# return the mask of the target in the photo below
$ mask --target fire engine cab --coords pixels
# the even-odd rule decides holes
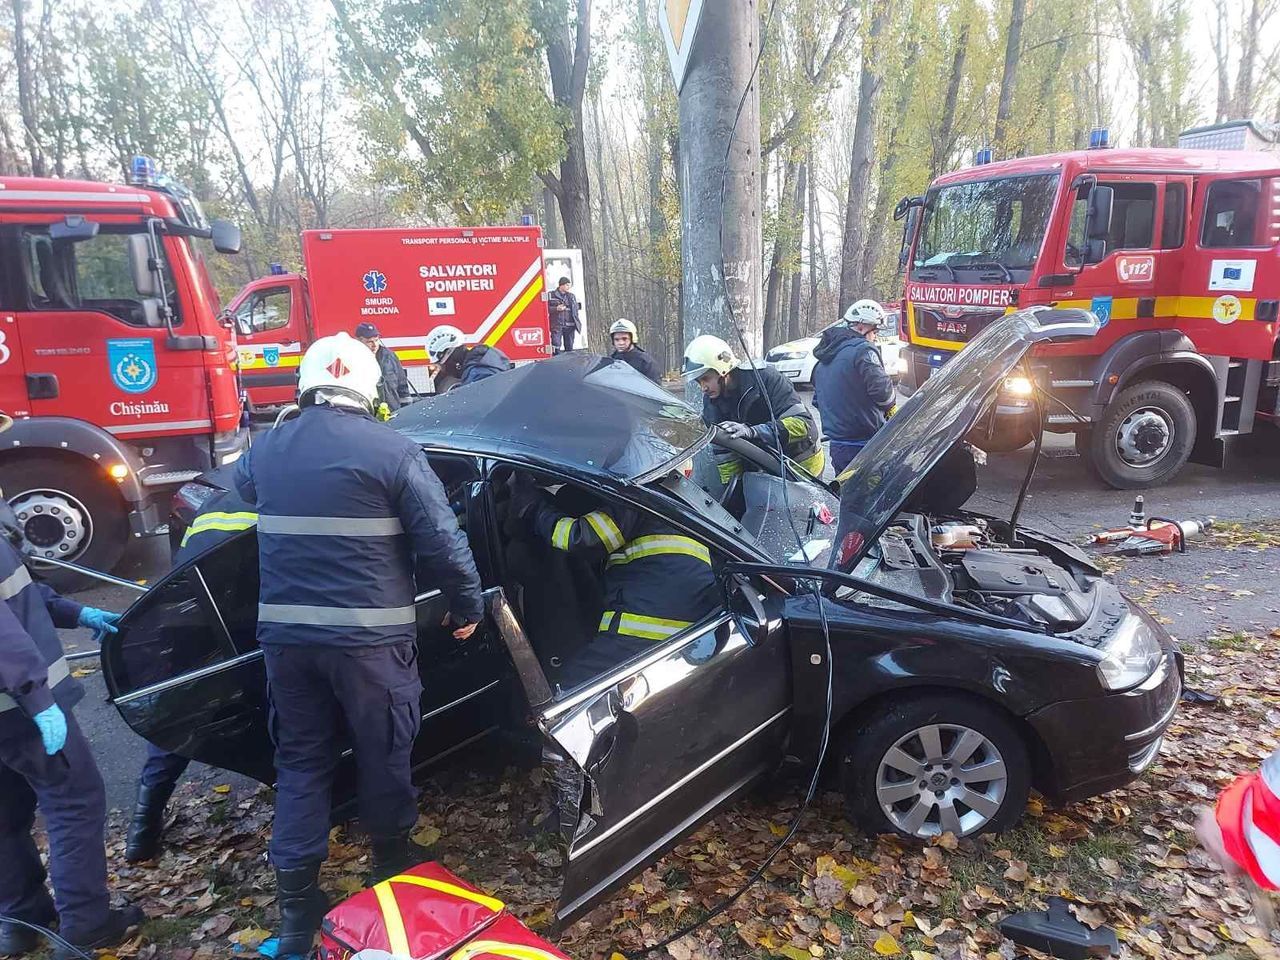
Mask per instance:
[[[206,271],[202,240],[221,253],[239,252],[240,230],[228,221],[207,220],[191,192],[158,173],[149,159],[136,158],[128,185],[36,178],[0,178],[0,409],[16,421],[0,438],[0,484],[36,556],[75,561],[103,570],[114,566],[129,539],[164,532],[172,491],[202,471],[237,460],[247,445],[230,331],[219,322],[219,300]],[[69,582],[56,571],[51,580]]]
[[[991,321],[1010,310],[1042,303],[1088,309],[1104,324],[1098,336],[1076,343],[1045,345],[1032,354],[1028,376],[1010,379],[977,443],[994,450],[1015,449],[1032,439],[1041,420],[1049,431],[1075,433],[1077,447],[1104,481],[1117,488],[1144,488],[1169,480],[1187,460],[1224,466],[1230,440],[1277,416],[1280,362],[1277,338],[1280,297],[1280,154],[1186,149],[1106,149],[1106,132],[1098,130],[1089,150],[989,162],[939,177],[922,197],[904,198],[894,215],[905,220],[902,260],[907,269],[902,327],[907,367],[901,387],[909,394]]]

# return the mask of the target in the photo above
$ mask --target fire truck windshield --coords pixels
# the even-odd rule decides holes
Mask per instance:
[[[915,280],[976,283],[1025,282],[1041,250],[1060,175],[1050,173],[952,184],[928,190],[910,277]]]

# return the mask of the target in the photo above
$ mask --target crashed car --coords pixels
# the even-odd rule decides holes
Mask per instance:
[[[963,510],[964,476],[974,465],[963,440],[1027,350],[1040,341],[1093,334],[1097,322],[1083,311],[1022,311],[993,324],[920,390],[855,459],[840,496],[791,465],[703,424],[697,411],[619,363],[581,353],[566,354],[409,407],[392,422],[423,447],[445,485],[472,547],[491,604],[483,630],[461,643],[443,625],[446,600],[428,585],[417,599],[423,723],[413,757],[420,770],[504,727],[535,726],[558,761],[557,780],[580,785],[560,796],[568,843],[559,920],[576,916],[754,783],[786,769],[811,772],[829,722],[829,764],[861,829],[923,837],[1001,830],[1020,818],[1031,787],[1066,802],[1118,787],[1151,765],[1180,698],[1180,660],[1167,633],[1108,583],[1077,548],[1058,539]],[[271,783],[274,779],[262,656],[255,639],[258,584],[255,535],[246,530],[172,571],[134,604],[103,648],[104,671],[113,702],[132,729],[162,748]],[[555,497],[649,511],[707,546],[722,584],[722,605],[705,619],[575,688],[560,688],[559,666],[594,635],[602,604],[599,571],[534,539],[509,512],[512,482],[523,471]],[[690,479],[713,443],[728,447],[753,464],[730,489],[711,494]],[[351,794],[350,758],[334,802]]]

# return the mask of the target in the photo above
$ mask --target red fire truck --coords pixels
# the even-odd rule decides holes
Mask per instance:
[[[903,387],[909,393],[991,321],[1011,309],[1038,304],[1090,308],[1104,325],[1098,336],[1073,344],[1048,345],[1034,352],[1030,373],[1040,388],[1047,430],[1075,433],[1078,448],[1105,482],[1117,488],[1141,488],[1167,481],[1190,459],[1223,467],[1230,439],[1276,417],[1280,364],[1277,309],[1280,302],[1280,155],[1252,152],[1169,149],[1105,149],[1105,131],[1094,131],[1095,149],[981,164],[937,178],[923,197],[905,198],[894,215],[907,218],[902,259],[907,270],[901,335],[909,341]],[[1032,438],[1036,416],[1031,383],[1014,377],[999,400],[985,439],[993,449],[1014,449]]]
[[[263,407],[289,403],[295,398],[297,365],[312,340],[341,331],[352,333],[359,322],[370,321],[378,327],[383,342],[403,360],[415,389],[429,392],[425,346],[427,335],[442,325],[455,328],[467,342],[494,345],[515,362],[548,357],[550,348],[541,231],[536,227],[313,230],[301,234],[306,275],[287,273],[274,266],[271,274],[247,285],[233,299],[230,309],[235,318],[241,379],[253,405]]]
[[[0,484],[37,556],[74,560],[102,570],[114,566],[129,539],[163,532],[173,489],[207,469],[236,460],[247,446],[231,333],[219,320],[219,303],[196,239],[209,240],[219,252],[236,253],[240,246],[240,231],[230,222],[207,219],[190,191],[158,174],[149,159],[136,158],[129,185],[32,178],[0,178],[0,296],[0,409],[16,421],[0,438]]]

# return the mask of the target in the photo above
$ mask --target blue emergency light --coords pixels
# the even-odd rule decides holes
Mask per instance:
[[[1107,128],[1100,127],[1091,129],[1089,137],[1089,149],[1109,149],[1109,132]]]
[[[157,176],[157,168],[153,158],[140,155],[132,158],[130,170],[130,183],[134,185],[150,185],[156,182]]]
[[[535,225],[535,217],[531,214],[522,214],[520,218],[520,224],[524,227],[531,227]]]
[[[993,150],[989,147],[984,147],[976,152],[974,161],[975,165],[986,165],[991,163],[993,159]]]
[[[284,275],[286,271],[283,265],[278,262],[271,262],[269,265],[269,275]]]

